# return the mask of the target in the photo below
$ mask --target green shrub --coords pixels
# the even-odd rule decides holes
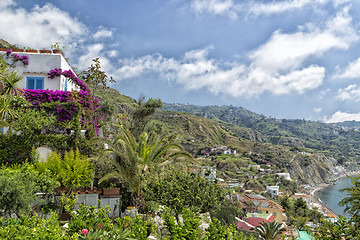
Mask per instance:
[[[53,214],[49,219],[45,219],[37,216],[37,215],[30,217],[22,216],[18,219],[14,219],[10,218],[6,219],[4,218],[0,218],[0,225],[2,226],[0,229],[0,239],[18,240],[22,240],[33,239],[41,240],[58,239],[60,240],[77,239],[76,235],[71,235],[65,236],[59,225],[59,223],[55,214]]]
[[[79,208],[76,212],[72,212],[71,215],[72,219],[67,232],[70,234],[76,233],[80,233],[82,229],[86,229],[90,232],[99,231],[112,232],[114,228],[111,219],[107,216],[110,212],[110,208],[105,208],[94,206],[89,207],[80,203]]]

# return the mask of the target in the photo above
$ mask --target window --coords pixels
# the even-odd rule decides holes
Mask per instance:
[[[277,216],[277,213],[275,212],[272,213],[274,214],[272,215]]]
[[[66,78],[65,80],[65,84],[64,91],[67,91],[68,83]]]
[[[26,88],[29,89],[44,89],[44,77],[27,77],[27,84]]]

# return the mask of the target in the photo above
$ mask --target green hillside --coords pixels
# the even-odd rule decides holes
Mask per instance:
[[[235,125],[252,129],[253,132],[257,132],[261,134],[262,138],[257,140],[261,140],[269,143],[285,145],[293,147],[307,147],[322,152],[329,157],[333,157],[341,163],[348,160],[359,161],[360,153],[360,132],[355,129],[343,129],[340,124],[337,125],[305,120],[295,120],[277,119],[254,113],[241,107],[227,106],[201,106],[174,104],[164,104],[164,110],[169,111],[182,111],[207,118],[219,121],[220,120]]]

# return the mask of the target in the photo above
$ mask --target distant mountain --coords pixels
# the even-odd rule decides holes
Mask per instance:
[[[278,119],[267,117],[263,115],[254,113],[242,107],[226,106],[201,106],[178,104],[164,104],[164,111],[186,112],[198,116],[224,122],[242,127],[249,128],[254,132],[260,133],[263,137],[264,141],[274,144],[286,145],[292,147],[307,147],[321,152],[329,157],[333,157],[340,163],[348,160],[353,161],[360,162],[360,133],[355,126],[360,126],[360,122],[348,122],[333,124],[297,119],[297,120]]]

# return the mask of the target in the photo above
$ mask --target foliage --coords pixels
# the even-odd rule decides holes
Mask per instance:
[[[220,221],[216,218],[212,218],[208,228],[206,229],[206,233],[204,239],[209,240],[223,240],[227,239],[240,240],[252,240],[254,239],[252,235],[248,237],[243,236],[243,234],[242,234],[236,230],[236,227],[231,226],[221,225]]]
[[[318,226],[313,234],[312,234],[315,239],[322,240],[344,240],[342,239],[351,240],[359,240],[360,238],[359,230],[353,223],[349,222],[349,220],[343,217],[339,217],[337,221],[333,223],[325,219],[322,219],[320,224]]]
[[[58,184],[55,180],[51,178],[50,174],[47,172],[40,172],[33,167],[34,166],[27,164],[16,166],[10,168],[5,168],[0,170],[0,212],[6,215],[16,214],[19,217],[22,213],[27,214],[31,211],[31,203],[37,198],[35,194],[39,191],[46,193],[50,193]]]
[[[286,229],[281,226],[282,225],[275,221],[273,222],[262,222],[260,226],[257,226],[253,231],[259,235],[261,239],[268,240],[274,240],[278,239],[281,235],[283,231],[286,231]]]
[[[56,152],[51,153],[46,162],[42,162],[38,163],[39,169],[43,170],[47,169],[51,172],[55,179],[61,183],[61,185],[69,189],[70,190],[83,187],[89,186],[92,180],[93,174],[93,170],[91,162],[86,158],[82,156],[78,150],[75,151],[71,150],[69,152],[65,151],[64,156],[61,156],[61,154]]]
[[[78,237],[69,235],[65,236],[62,230],[59,226],[56,216],[53,214],[49,219],[45,219],[40,217],[36,215],[29,217],[24,215],[17,219],[9,218],[0,218],[0,225],[2,226],[0,229],[0,238],[2,239],[17,240],[36,239],[40,240],[57,239],[61,240],[62,239],[66,240],[71,239],[75,240]]]
[[[48,114],[43,110],[38,111],[36,110],[31,109],[27,109],[24,111],[19,113],[17,119],[11,125],[12,128],[17,131],[21,131],[21,133],[27,136],[43,134],[46,134],[50,127],[52,127],[55,122],[55,117],[53,116],[48,116]]]
[[[112,77],[108,77],[106,73],[105,72],[101,70],[101,67],[99,58],[96,58],[91,61],[93,62],[87,70],[80,73],[80,78],[84,80],[88,85],[93,87],[92,91],[95,96],[95,94],[98,87],[99,86],[106,86],[108,82],[109,83],[114,83],[115,81]]]
[[[12,134],[8,134],[6,135],[0,134],[0,164],[3,165],[9,166],[13,164],[16,164],[24,162],[27,160],[31,160],[31,155],[32,143],[26,136],[22,135]]]
[[[106,232],[110,232],[114,230],[114,227],[111,220],[108,216],[110,212],[110,208],[105,208],[94,206],[89,207],[81,203],[78,210],[71,212],[72,219],[67,232],[71,234],[75,233],[79,233],[83,229],[87,229],[91,232],[98,231]]]
[[[202,219],[199,215],[194,213],[188,209],[184,208],[181,213],[182,220],[180,220],[174,216],[169,208],[165,208],[163,212],[164,224],[166,231],[162,239],[171,239],[175,240],[180,239],[192,239],[215,240],[231,239],[234,240],[253,240],[253,236],[245,237],[232,226],[225,226],[220,224],[220,221],[215,218],[212,218],[208,228],[203,231],[200,226]]]
[[[215,183],[208,180],[202,177],[198,174],[191,173],[188,169],[175,168],[171,168],[161,174],[152,174],[144,191],[146,201],[155,201],[170,208],[178,215],[184,208],[188,208],[196,212],[208,212],[215,206],[218,204],[222,204],[225,202],[223,189]]]
[[[221,204],[214,205],[210,212],[212,218],[214,218],[218,219],[221,223],[222,224],[230,226],[230,225],[238,223],[236,222],[238,221],[234,218],[237,217],[244,216],[244,212],[243,212],[241,207],[235,204],[229,204],[231,203],[227,201],[225,202],[221,202]]]
[[[162,101],[159,99],[154,99],[150,98],[145,102],[144,103],[145,97],[139,97],[141,98],[137,101],[137,105],[135,109],[131,112],[130,117],[130,124],[129,128],[132,133],[133,133],[135,137],[138,137],[144,130],[147,123],[149,122],[150,118],[155,112],[157,108],[161,108],[163,105]]]
[[[344,212],[349,214],[352,218],[350,220],[356,223],[360,226],[360,175],[356,176],[358,177],[351,177],[352,186],[342,189],[341,190],[342,192],[346,192],[348,196],[344,198],[344,199],[340,201],[339,205],[344,206],[345,206],[345,208]]]
[[[190,154],[186,153],[180,145],[176,144],[175,140],[175,136],[164,137],[160,138],[157,134],[153,134],[149,137],[146,132],[141,135],[138,141],[137,141],[130,131],[119,124],[114,124],[119,128],[120,132],[116,134],[111,142],[108,142],[109,148],[105,149],[103,153],[99,155],[99,162],[103,159],[111,159],[115,170],[106,174],[99,181],[99,183],[114,178],[119,180],[131,191],[132,195],[133,204],[140,207],[136,202],[140,196],[141,198],[144,177],[149,170],[154,167],[158,167],[178,159],[188,159],[192,157]]]
[[[128,235],[129,238],[137,239],[141,240],[145,240],[155,231],[156,227],[152,219],[147,219],[142,216],[138,215],[134,218],[128,217],[120,218],[116,219],[117,225],[116,223],[116,227],[123,231],[128,230],[130,230],[130,233]]]
[[[285,195],[285,196],[279,199],[280,200],[280,204],[284,209],[287,216],[291,223],[297,224],[299,225],[300,223],[305,221],[304,219],[309,219],[305,222],[310,221],[318,223],[323,216],[320,212],[315,209],[309,209],[305,201],[301,198],[294,200],[287,195]],[[304,227],[304,224],[301,225]]]
[[[202,231],[199,227],[201,223],[201,218],[186,208],[182,209],[181,214],[182,218],[182,222],[177,220],[171,213],[170,209],[166,208],[162,216],[164,220],[164,224],[167,231],[169,239],[201,239],[202,235]]]

